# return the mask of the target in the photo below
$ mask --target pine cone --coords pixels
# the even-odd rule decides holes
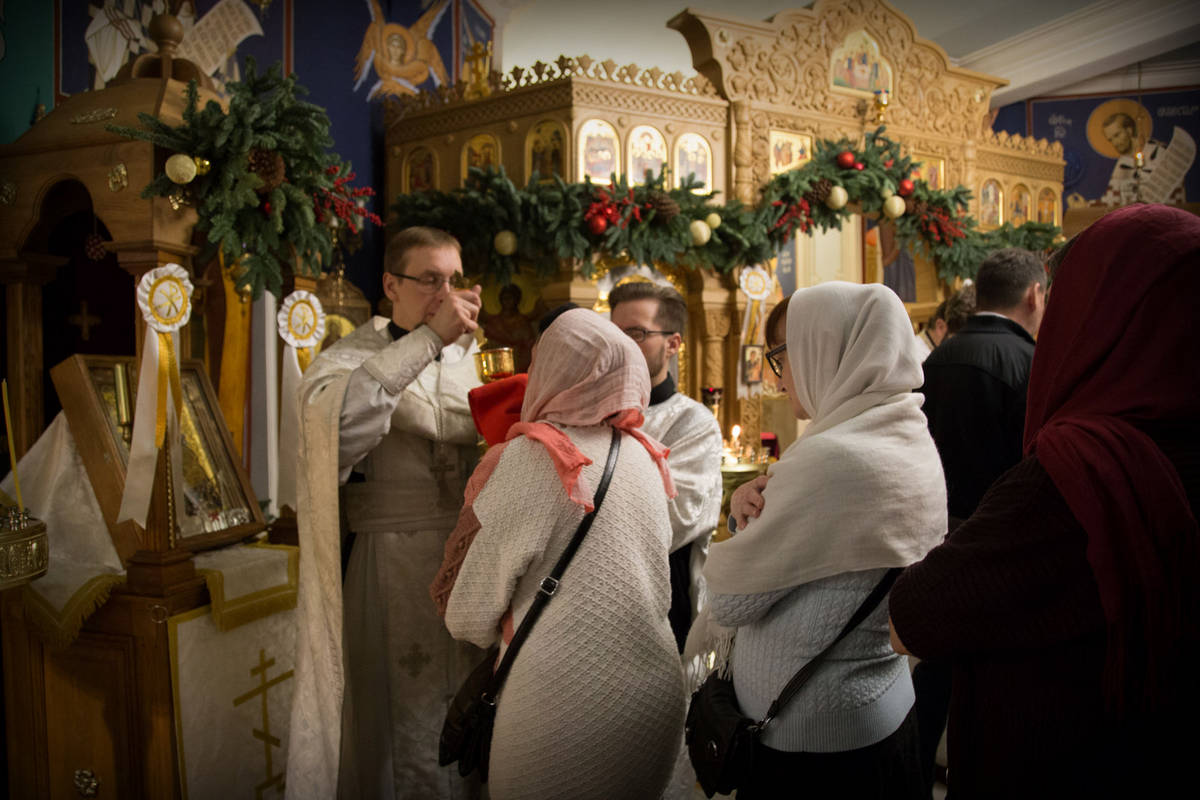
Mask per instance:
[[[264,182],[256,191],[260,194],[268,194],[283,183],[286,178],[285,164],[281,155],[277,152],[258,148],[252,148],[249,154],[249,170],[254,173]]]
[[[669,222],[681,212],[679,206],[666,192],[656,191],[652,191],[647,194],[647,201],[656,212],[656,219],[661,220],[664,224]]]
[[[927,202],[915,200],[911,197],[904,197],[906,211],[906,215],[914,216],[919,218],[927,214],[928,206]]]
[[[820,178],[804,195],[804,199],[808,201],[811,207],[820,204],[824,204],[833,186],[832,182],[827,178]]]

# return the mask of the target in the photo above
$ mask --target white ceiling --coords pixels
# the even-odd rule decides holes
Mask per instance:
[[[1008,79],[1011,84],[993,95],[993,107],[1037,96],[1073,91],[1086,82],[1089,91],[1123,91],[1130,65],[1152,60],[1147,88],[1152,88],[1156,78],[1173,86],[1200,83],[1200,62],[1195,45],[1200,39],[1200,2],[1190,0],[899,0],[892,4],[914,21],[919,35],[938,43],[957,64]],[[666,27],[666,21],[689,5],[686,0],[482,0],[498,21],[498,66],[503,69],[585,53],[598,58],[693,73],[690,54],[680,34]],[[749,19],[766,19],[790,5],[780,0],[694,0],[693,8]],[[1111,74],[1113,80],[1097,83],[1097,77]]]

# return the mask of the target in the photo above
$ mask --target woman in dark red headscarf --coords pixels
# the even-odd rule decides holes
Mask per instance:
[[[1103,797],[1151,796],[1156,788],[1190,785],[1189,752],[1200,709],[1200,392],[1200,220],[1175,208],[1138,204],[1110,213],[1077,237],[1058,269],[1037,344],[1029,386],[1024,460],[994,483],[974,515],[946,542],[900,576],[889,599],[896,646],[924,658],[950,659],[954,666],[948,757],[951,794],[964,798],[1048,795]]]

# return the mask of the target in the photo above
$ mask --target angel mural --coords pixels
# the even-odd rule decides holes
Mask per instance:
[[[372,65],[378,78],[367,95],[368,101],[381,97],[418,94],[419,86],[431,77],[437,86],[448,85],[450,80],[440,54],[430,38],[449,7],[450,0],[442,0],[429,8],[417,21],[407,28],[398,24],[385,22],[379,0],[367,0],[372,20],[367,29],[356,62],[354,91],[358,90],[366,80]]]

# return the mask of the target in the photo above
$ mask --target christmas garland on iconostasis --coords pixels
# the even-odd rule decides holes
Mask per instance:
[[[942,281],[972,277],[988,253],[1006,247],[1046,250],[1060,233],[1056,225],[1028,222],[1017,229],[1007,224],[990,231],[980,231],[976,220],[966,213],[972,195],[965,186],[940,191],[910,177],[915,164],[879,127],[858,147],[848,139],[817,141],[812,160],[795,170],[776,175],[762,189],[762,202],[752,208],[735,200],[719,206],[690,175],[678,189],[665,189],[665,173],[647,174],[645,184],[630,186],[625,176],[614,176],[607,188],[590,182],[567,184],[557,176],[544,183],[536,173],[524,189],[518,189],[502,169],[470,169],[464,187],[448,192],[426,191],[400,195],[391,207],[396,228],[423,225],[444,229],[459,238],[467,270],[502,283],[509,282],[519,263],[533,265],[542,276],[554,272],[560,259],[580,259],[583,273],[590,278],[593,255],[625,256],[637,263],[662,263],[727,273],[737,267],[769,261],[794,234],[839,228],[852,214],[881,215],[894,220],[898,239],[932,260]]]
[[[236,286],[257,299],[265,289],[279,296],[285,268],[314,277],[332,263],[334,247],[350,253],[361,243],[359,232],[365,223],[382,224],[365,206],[374,189],[350,185],[355,177],[349,165],[331,152],[330,121],[324,109],[301,99],[307,92],[292,75],[284,76],[278,63],[259,75],[253,58],[246,58],[243,80],[226,84],[228,111],[212,99],[201,109],[196,81],[188,84],[181,126],[173,127],[148,114],[138,114],[142,128],[107,126],[114,133],[150,142],[169,152],[162,170],[142,191],[142,197],[166,196],[175,209],[194,204],[198,213],[197,230],[207,238],[199,259],[204,262],[218,252],[229,265],[236,265]]]

